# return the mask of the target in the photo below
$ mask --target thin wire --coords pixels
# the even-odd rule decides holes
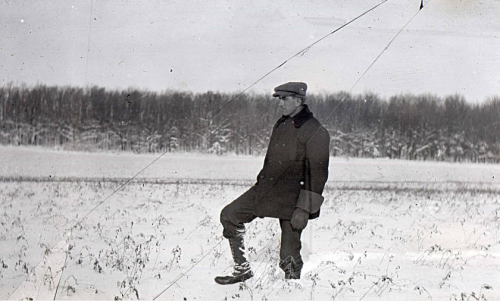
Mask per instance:
[[[204,256],[200,259],[186,271],[177,277],[170,285],[157,295],[151,300],[155,300],[171,287],[176,283],[189,272],[203,260],[209,254],[219,245],[220,245],[223,240],[220,240],[217,244],[208,251],[206,252]]]
[[[138,172],[131,178],[121,185],[110,194],[103,200],[100,202],[95,206],[84,216],[75,222],[71,229],[70,235],[68,239],[69,241],[71,238],[73,233],[72,229],[82,222],[84,220],[94,211],[117,192],[132,181],[140,174],[149,167],[156,162],[168,152],[169,151],[166,151],[163,153],[145,167]],[[69,250],[68,248],[66,255],[65,263],[64,264],[62,268],[61,276],[61,280],[64,272],[64,270],[67,264],[67,259]],[[56,300],[56,298],[58,290],[60,283],[60,281],[59,281],[55,292],[54,299],[52,300]],[[68,222],[62,227],[64,227],[70,223]]]
[[[325,120],[325,124],[328,121],[338,108],[345,100],[348,95],[374,65],[390,46],[394,41],[400,34],[412,21],[420,12],[424,8],[423,4],[423,0],[421,0],[420,7],[419,9],[409,20],[397,33],[390,41],[366,69],[356,81],[344,95]],[[322,128],[318,127],[318,128],[311,137],[306,144],[310,142],[318,132]]]
[[[63,267],[61,269],[61,275],[57,284],[56,290],[55,291],[53,300],[56,300],[58,292],[59,287],[61,282],[65,267],[66,267],[67,263],[68,255],[69,251],[69,247],[66,251],[66,255]]]
[[[288,62],[297,56],[305,54],[309,49],[323,40],[332,35],[363,16],[390,0],[385,0],[359,15],[348,22],[337,28],[314,42],[298,52],[287,59],[282,63],[271,70],[251,84],[251,85],[238,94],[220,108],[215,111],[215,113],[208,115],[207,119],[216,117],[222,110],[259,82],[268,76],[275,71],[283,66]]]
[[[154,300],[164,293],[166,291],[183,277],[192,269],[197,265],[211,252],[215,249],[215,247],[219,245],[222,241],[222,239],[218,244],[211,249],[197,262],[184,273],[179,276],[166,288],[153,299]],[[262,196],[263,198],[270,192],[271,192],[274,187],[279,181],[274,181],[273,185],[272,185],[266,193]],[[283,172],[282,176],[279,178],[283,178],[283,176],[287,174],[287,172],[290,167],[289,165]]]
[[[67,238],[68,244],[68,246],[66,252],[65,260],[62,268],[61,269],[61,275],[58,282],[54,296],[53,300],[57,300],[56,299],[58,292],[59,287],[61,282],[65,267],[67,266],[67,261],[69,256],[70,246],[69,241],[71,240],[72,236],[72,230],[71,228],[69,237]]]
[[[125,186],[131,182],[140,174],[149,167],[156,162],[168,152],[168,150],[164,152],[159,156],[138,172],[132,177],[130,178],[116,189],[104,199],[95,206],[84,216],[75,222],[72,228],[76,226],[82,222],[85,219],[94,211],[105,202],[110,198],[117,192],[123,188]],[[69,222],[64,225],[65,226],[70,223]]]

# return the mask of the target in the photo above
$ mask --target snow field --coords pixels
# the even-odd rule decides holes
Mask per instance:
[[[494,300],[500,297],[497,286],[500,267],[500,223],[498,218],[500,197],[497,188],[480,184],[470,184],[460,187],[452,183],[435,185],[380,183],[329,183],[325,192],[326,200],[319,219],[310,222],[304,233],[302,253],[305,263],[301,281],[287,282],[278,266],[280,232],[277,219],[257,219],[247,227],[246,248],[256,276],[244,284],[221,287],[213,282],[214,277],[231,270],[232,261],[227,242],[221,239],[221,227],[218,220],[220,209],[247,189],[247,185],[232,185],[228,182],[201,184],[154,184],[136,182],[126,186],[72,229],[67,264],[61,279],[56,299],[152,299],[168,287],[158,300],[327,300],[431,300]],[[36,281],[34,269],[49,251],[60,242],[75,223],[119,186],[110,182],[14,182],[0,183],[0,210],[2,214],[0,228],[0,299],[7,299],[24,280]],[[50,282],[56,271],[46,271],[43,281]]]
[[[326,198],[319,219],[311,221],[304,232],[302,253],[305,263],[301,281],[287,282],[278,266],[280,234],[278,221],[273,219],[256,219],[247,227],[246,246],[255,276],[243,284],[221,287],[212,280],[215,276],[231,271],[232,261],[227,241],[221,238],[222,227],[218,221],[220,210],[252,185],[264,159],[257,157],[222,157],[194,154],[167,154],[123,188],[107,199],[118,187],[155,159],[157,155],[64,152],[30,148],[0,147],[0,285],[0,299],[7,299],[31,282],[37,290],[24,292],[29,299],[41,291],[40,283],[51,292],[57,291],[56,299],[151,299],[162,293],[157,300],[414,300],[499,300],[500,240],[500,166],[488,164],[454,164],[448,163],[332,158],[329,179],[324,194]],[[57,246],[68,244],[66,267],[62,273],[59,266],[39,272],[56,252]]]

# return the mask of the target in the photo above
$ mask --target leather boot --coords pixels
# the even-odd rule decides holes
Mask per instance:
[[[227,276],[217,276],[214,280],[219,284],[224,285],[237,283],[242,282],[254,276],[250,268],[250,265],[245,256],[245,252],[242,235],[238,235],[237,237],[231,238],[229,240],[230,247],[233,258],[235,264],[233,272]]]

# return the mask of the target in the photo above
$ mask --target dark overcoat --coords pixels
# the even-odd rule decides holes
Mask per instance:
[[[260,217],[272,217],[290,220],[300,198],[321,197],[328,176],[329,154],[329,146],[330,138],[328,132],[313,115],[305,104],[303,109],[293,117],[282,116],[274,126],[263,167],[259,174],[255,185],[256,205],[254,209],[254,215]],[[315,218],[319,216],[319,210],[310,214],[309,218]]]

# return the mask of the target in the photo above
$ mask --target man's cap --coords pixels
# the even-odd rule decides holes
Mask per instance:
[[[305,98],[307,89],[307,84],[302,82],[290,82],[283,84],[274,88],[275,93],[271,96],[276,97],[296,96],[298,97]]]

